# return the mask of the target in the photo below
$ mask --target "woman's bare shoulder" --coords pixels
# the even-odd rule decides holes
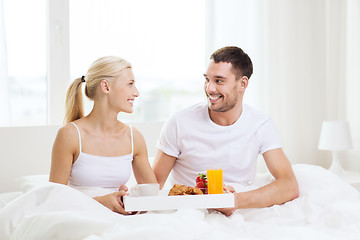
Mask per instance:
[[[58,129],[57,137],[64,139],[72,139],[78,135],[78,133],[76,128],[72,123],[68,123]]]
[[[70,123],[69,123],[59,128],[53,146],[53,156],[62,156],[65,154],[75,154],[78,148],[79,139],[77,131],[74,125]]]
[[[136,141],[140,140],[141,141],[145,140],[144,139],[143,135],[136,127],[132,126],[131,126],[133,132],[134,140]]]

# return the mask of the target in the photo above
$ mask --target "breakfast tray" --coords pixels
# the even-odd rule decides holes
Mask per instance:
[[[140,211],[163,210],[171,210],[185,208],[193,208],[197,209],[212,208],[229,208],[234,207],[234,195],[230,193],[225,193],[223,194],[216,194],[194,195],[188,195],[166,196],[162,195],[158,196],[136,197],[124,196],[125,211]]]

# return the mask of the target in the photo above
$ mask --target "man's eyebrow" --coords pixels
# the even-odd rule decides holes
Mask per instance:
[[[214,76],[214,78],[219,79],[225,79],[225,77],[218,75],[216,76]],[[204,77],[209,77],[205,74],[203,74]]]

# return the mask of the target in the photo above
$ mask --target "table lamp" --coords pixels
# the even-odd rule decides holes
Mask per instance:
[[[318,148],[322,150],[328,150],[332,151],[332,163],[329,169],[329,171],[339,175],[344,175],[345,172],[341,166],[338,156],[338,151],[350,149],[352,148],[352,143],[350,133],[349,126],[347,121],[324,121],[322,125],[319,143]]]

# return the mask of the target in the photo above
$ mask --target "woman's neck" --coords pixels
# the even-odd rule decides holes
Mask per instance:
[[[120,122],[118,121],[117,117],[118,113],[109,111],[109,109],[103,108],[94,104],[94,106],[91,112],[85,117],[89,122],[92,126],[92,128],[97,129],[104,132],[109,132],[113,131],[118,127]]]

